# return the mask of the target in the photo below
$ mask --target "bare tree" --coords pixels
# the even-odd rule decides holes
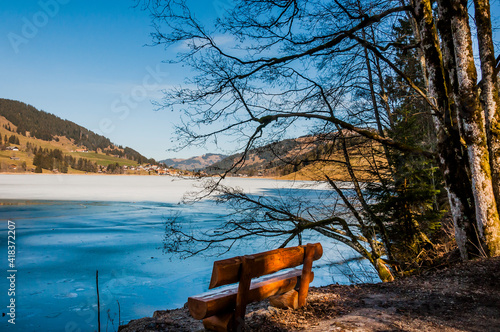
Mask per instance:
[[[167,91],[161,107],[182,109],[185,113],[186,125],[177,129],[184,146],[231,137],[243,152],[239,162],[244,162],[246,153],[253,148],[285,137],[288,129],[295,127],[307,128],[313,134],[350,131],[381,144],[386,148],[433,160],[441,169],[455,227],[457,243],[464,259],[480,254],[482,245],[490,256],[500,255],[500,222],[498,208],[498,130],[499,112],[496,63],[494,54],[488,0],[475,0],[476,25],[485,37],[479,39],[483,82],[480,90],[474,63],[466,0],[441,1],[433,8],[430,0],[400,0],[297,1],[285,0],[275,1],[255,0],[235,2],[235,6],[212,26],[201,24],[185,2],[180,0],[161,1],[150,0],[141,2],[151,13],[156,31],[152,34],[156,43],[168,46],[180,43],[189,50],[180,54],[177,60],[186,64],[198,73],[183,87]],[[389,269],[380,260],[383,255],[390,254],[390,241],[384,239],[385,224],[366,202],[363,191],[355,195],[356,207],[325,177],[339,197],[352,219],[337,217],[338,210],[324,211],[325,219],[312,214],[308,220],[299,210],[281,209],[273,210],[275,202],[261,202],[225,187],[211,187],[214,192],[239,203],[250,203],[262,209],[264,218],[253,221],[262,231],[243,223],[234,223],[223,227],[254,235],[271,234],[296,238],[302,229],[312,229],[348,244],[370,259],[384,280],[389,280],[384,271]],[[436,143],[429,146],[408,143],[400,137],[392,137],[386,133],[391,124],[393,110],[388,100],[384,80],[387,75],[398,77],[413,94],[426,104],[421,116],[433,117]],[[422,67],[424,87],[420,85],[404,72],[396,60],[396,53],[406,47],[418,48],[418,60]],[[392,31],[400,20],[411,20],[415,45],[403,44]],[[361,111],[353,97],[364,86],[371,97],[371,107]],[[276,230],[271,221],[289,222],[289,228]],[[356,224],[356,231],[346,229],[353,219]],[[229,230],[225,239],[235,240]],[[348,153],[343,163],[349,168]],[[366,244],[358,246],[361,237]],[[349,172],[355,186],[356,178]]]

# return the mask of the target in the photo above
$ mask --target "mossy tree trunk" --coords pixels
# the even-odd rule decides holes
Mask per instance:
[[[440,1],[437,5],[437,20],[436,24],[441,40],[440,47],[442,54],[442,63],[444,70],[446,89],[449,102],[449,112],[445,112],[443,121],[449,134],[448,141],[442,145],[444,149],[450,142],[454,147],[449,151],[455,155],[455,159],[453,162],[455,173],[453,177],[449,177],[451,182],[450,186],[455,189],[451,191],[460,196],[459,200],[453,199],[453,194],[449,193],[450,204],[453,210],[453,205],[463,204],[463,209],[466,213],[459,215],[454,215],[455,225],[455,237],[463,259],[465,260],[472,256],[480,255],[480,241],[477,235],[476,227],[474,199],[473,198],[472,184],[470,178],[470,167],[467,155],[466,149],[461,142],[460,125],[457,102],[455,102],[459,93],[458,81],[453,40],[453,35],[451,27],[451,12],[449,7],[444,2]]]
[[[461,123],[462,136],[466,144],[471,171],[472,187],[474,195],[476,218],[479,234],[484,240],[488,255],[495,256],[500,255],[500,220],[494,193],[487,137],[486,133],[485,114],[479,99],[479,89],[477,83],[477,74],[473,56],[472,42],[467,7],[467,0],[452,0],[451,5],[452,16],[451,23],[453,35],[459,92],[456,99]]]
[[[474,0],[475,10],[475,17],[478,34],[477,34],[481,64],[481,76],[482,78],[480,88],[481,92],[480,96],[482,105],[485,111],[486,129],[490,158],[490,164],[492,173],[493,188],[498,208],[500,205],[500,107],[499,92],[497,82],[496,64],[492,34],[491,18],[489,1],[485,0]]]
[[[446,74],[451,71],[445,69],[436,26],[434,20],[430,0],[413,0],[412,5],[415,22],[415,32],[419,34],[422,56],[423,67],[426,77],[428,92],[434,100],[435,112],[434,121],[438,139],[437,150],[441,170],[444,176],[446,189],[448,194],[451,212],[455,228],[455,237],[463,260],[479,254],[474,227],[475,219],[473,201],[473,194],[468,176],[469,172],[467,159],[460,141],[460,137],[457,120],[452,113],[455,109],[454,100],[450,98]],[[450,59],[450,52],[444,54],[445,58]],[[441,36],[445,40],[444,44],[448,41],[445,36]],[[451,34],[447,37],[451,38]]]
[[[480,95],[473,55],[471,33],[469,24],[466,0],[437,1],[437,14],[438,20],[436,25],[430,0],[414,0],[412,4],[423,55],[429,94],[435,99],[435,122],[438,139],[438,153],[446,183],[455,229],[456,239],[463,259],[481,254],[480,241],[484,245],[487,254],[493,256],[500,255],[500,222],[497,204],[499,200],[500,141],[498,101],[498,89],[495,83],[495,63],[491,33],[491,20],[489,14],[489,4],[487,0],[476,0],[476,18],[478,27],[483,81]]]

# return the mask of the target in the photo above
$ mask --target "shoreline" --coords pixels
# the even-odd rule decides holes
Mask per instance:
[[[207,178],[216,178],[216,176],[206,176],[202,177],[173,175],[143,174],[117,174],[95,173],[45,173],[23,172],[0,172],[0,176],[4,174],[7,175],[32,175],[37,176],[41,175],[46,176],[95,176],[130,177],[135,176],[146,177],[175,178],[190,179],[201,180]],[[294,182],[326,182],[323,180],[314,180],[304,176],[300,176],[296,178],[273,177],[261,176],[244,177],[242,176],[227,176],[226,179],[237,179],[266,180],[283,181]],[[348,183],[351,182],[345,179],[334,179],[334,181],[342,183]]]
[[[207,178],[216,178],[216,176],[192,177],[184,175],[169,175],[147,174],[118,174],[96,173],[45,173],[23,172],[0,172],[0,176],[3,175],[14,175],[53,176],[111,176],[115,177],[122,176],[127,177],[131,176],[150,177],[162,177],[173,178],[194,179],[199,180]],[[256,179],[283,181],[301,181],[316,182],[316,180],[304,179],[300,178],[296,179],[285,179],[282,177],[253,176],[244,177],[235,176],[227,176],[226,179]],[[338,180],[336,181],[342,182],[346,182],[348,181]]]
[[[446,332],[474,331],[497,332],[500,325],[500,286],[497,281],[500,277],[500,257],[465,262],[423,275],[406,277],[389,283],[346,285],[334,284],[322,287],[311,287],[305,307],[294,310],[270,307],[268,300],[248,305],[247,313],[245,317],[246,331],[264,332],[307,331],[313,332],[338,331],[375,332],[379,331]],[[119,327],[119,332],[152,332],[170,330],[190,332],[204,331],[203,324],[191,317],[186,305],[182,308],[171,310],[157,310],[153,316],[137,319]]]
[[[44,175],[61,175],[66,176],[79,175],[77,176],[83,175],[87,176],[87,175],[110,176],[148,176],[171,177],[182,177],[198,179],[209,178],[213,178],[217,176],[192,177],[186,176],[175,175],[143,174],[119,174],[97,173],[58,173],[48,172],[44,173],[24,172],[0,172],[0,175]],[[280,179],[280,177],[253,176],[251,177],[228,176],[227,178],[252,179],[268,179],[290,181],[294,181],[292,180],[284,179]],[[305,181],[303,180],[296,180],[299,181]]]

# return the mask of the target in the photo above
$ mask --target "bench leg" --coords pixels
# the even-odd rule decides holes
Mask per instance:
[[[281,295],[276,295],[269,298],[270,305],[277,308],[288,308],[297,309],[298,307],[298,292],[294,289],[291,290]]]
[[[241,271],[236,302],[236,305],[234,317],[234,331],[242,331],[244,327],[244,320],[246,311],[246,307],[248,303],[248,295],[250,287],[251,281],[251,267],[255,257],[248,255],[242,257]]]
[[[234,312],[224,314],[220,315],[216,315],[203,319],[203,324],[205,329],[211,331],[224,332],[231,331],[234,324]]]
[[[312,267],[313,259],[315,251],[315,246],[312,244],[307,244],[304,255],[304,260],[302,274],[300,282],[300,287],[298,293],[298,306],[301,307],[306,304],[306,300],[308,293],[309,284],[312,280]]]

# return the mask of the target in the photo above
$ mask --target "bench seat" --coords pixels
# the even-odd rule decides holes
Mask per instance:
[[[193,318],[198,319],[203,319],[218,313],[224,312],[225,308],[235,308],[238,289],[238,284],[222,287],[188,298],[188,307]],[[263,300],[274,295],[279,295],[287,292],[295,288],[302,273],[302,269],[293,269],[286,271],[281,271],[277,273],[252,280],[248,296],[249,303]]]
[[[203,323],[206,329],[224,332],[229,331],[239,331],[244,328],[244,321],[247,304],[269,298],[270,304],[277,307],[298,308],[305,305],[309,284],[313,279],[312,263],[323,255],[323,249],[320,243],[314,243],[295,247],[281,248],[251,255],[239,256],[214,262],[211,280],[209,286],[210,291],[188,298],[188,306],[191,316],[196,319],[203,319]],[[301,264],[303,269],[294,269]]]

